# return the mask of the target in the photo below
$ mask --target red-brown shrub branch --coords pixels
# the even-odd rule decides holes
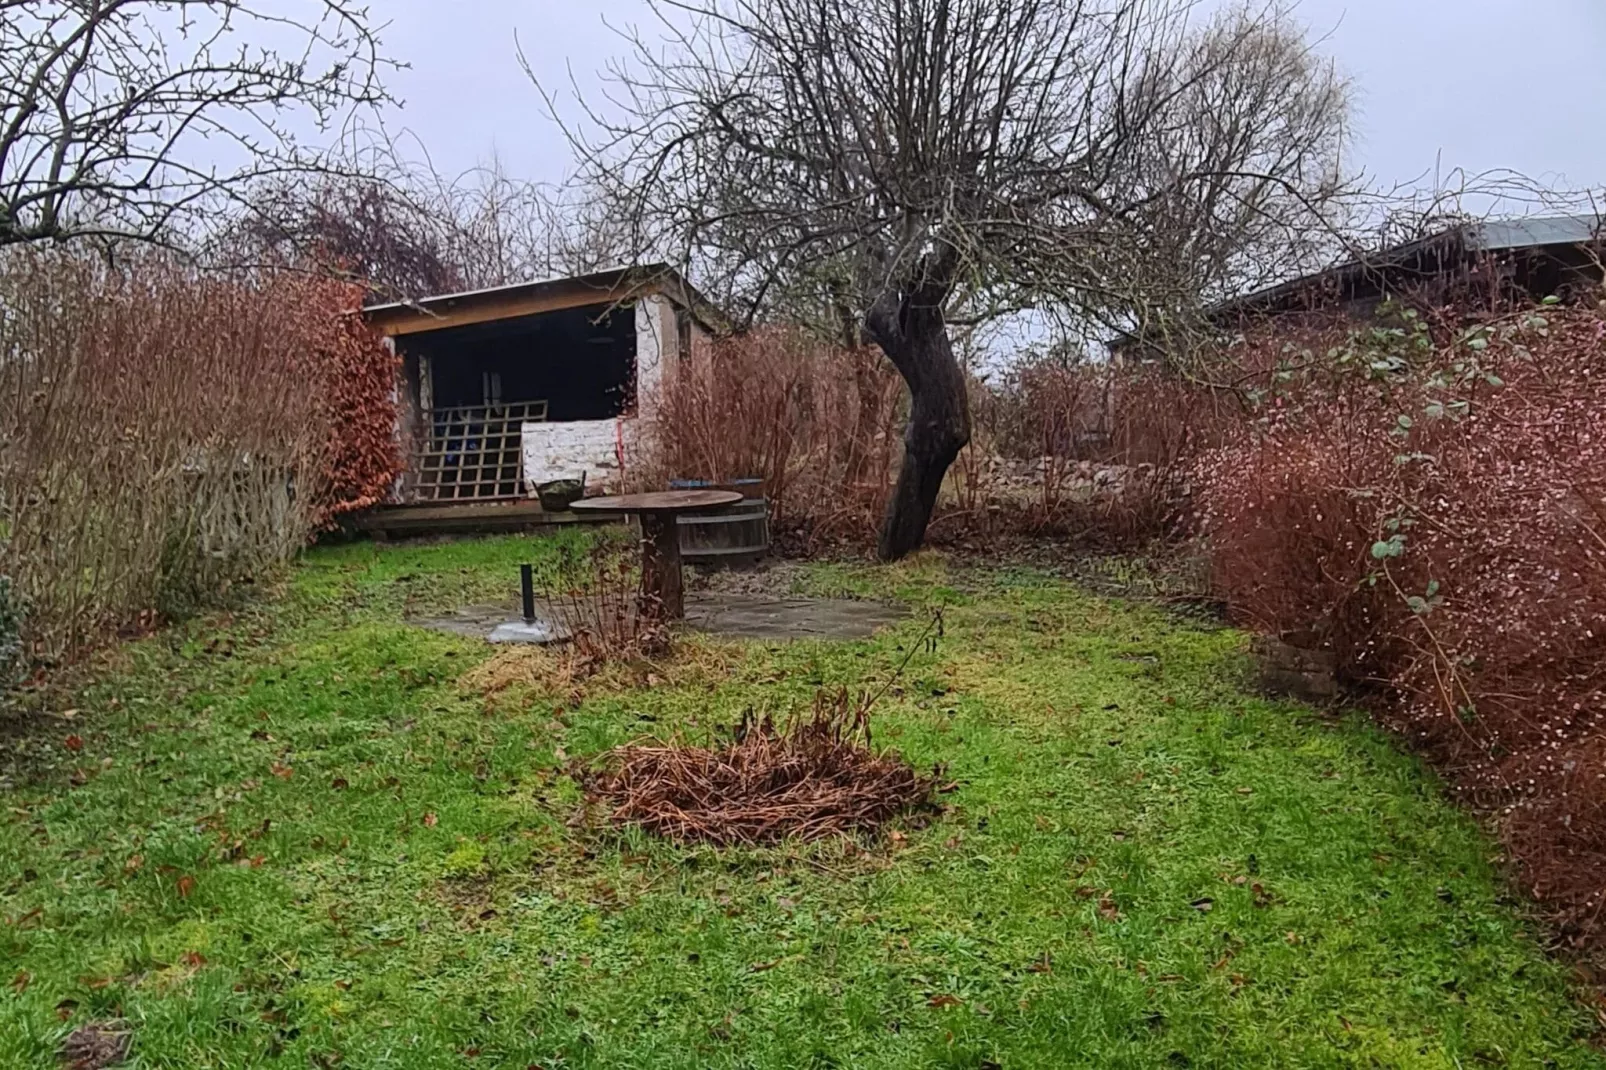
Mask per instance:
[[[1242,621],[1332,650],[1352,683],[1384,685],[1386,718],[1450,776],[1458,791],[1495,815],[1530,888],[1551,906],[1580,941],[1601,938],[1606,873],[1606,462],[1606,321],[1594,308],[1544,306],[1497,317],[1441,309],[1431,327],[1407,317],[1358,327],[1339,320],[1252,331],[1248,346],[1273,367],[1299,355],[1300,373],[1267,378],[1268,402],[1227,444],[1204,455],[1194,473],[1218,587]]]
[[[211,274],[159,251],[126,252],[115,266],[82,252],[13,248],[0,263],[0,575],[9,576],[26,614],[24,636],[32,658],[66,657],[110,633],[213,602],[233,585],[256,578],[300,551],[314,529],[383,495],[395,475],[394,359],[349,313],[361,297],[355,287],[300,272],[265,272],[250,278]]]

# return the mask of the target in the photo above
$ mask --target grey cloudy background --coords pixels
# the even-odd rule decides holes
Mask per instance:
[[[1435,170],[1509,168],[1567,189],[1606,185],[1606,0],[1304,0],[1297,13],[1356,86],[1357,113],[1352,161],[1383,187],[1420,180],[1431,184]],[[497,155],[515,177],[555,181],[563,176],[569,156],[561,137],[544,117],[539,98],[517,61],[515,33],[533,69],[545,80],[566,88],[571,67],[588,93],[596,89],[595,73],[625,48],[606,23],[654,28],[643,0],[375,0],[375,14],[391,20],[385,36],[389,52],[412,66],[390,79],[407,106],[388,121],[393,131],[407,130],[426,146],[438,171],[455,174]]]

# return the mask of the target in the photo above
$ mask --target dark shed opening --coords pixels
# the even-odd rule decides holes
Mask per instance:
[[[636,364],[636,335],[634,307],[601,304],[423,333],[407,337],[401,344],[408,355],[427,357],[431,384],[431,408],[437,410],[546,401],[549,422],[609,419],[624,415],[633,401]]]

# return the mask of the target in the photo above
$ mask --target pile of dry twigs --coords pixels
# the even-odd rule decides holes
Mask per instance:
[[[770,716],[744,715],[729,744],[717,750],[678,742],[631,745],[614,751],[583,780],[590,800],[608,808],[608,819],[616,825],[634,825],[679,843],[701,842],[724,846],[765,844],[791,838],[804,840],[872,832],[897,815],[932,808],[940,769],[924,777],[894,751],[878,754],[871,749],[868,700],[853,701],[845,691],[817,696],[811,712],[795,715],[778,727]]]

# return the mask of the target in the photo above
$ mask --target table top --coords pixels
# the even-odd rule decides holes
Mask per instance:
[[[742,493],[720,490],[685,490],[598,497],[575,501],[570,508],[576,511],[634,513],[674,513],[733,505],[743,500]]]

